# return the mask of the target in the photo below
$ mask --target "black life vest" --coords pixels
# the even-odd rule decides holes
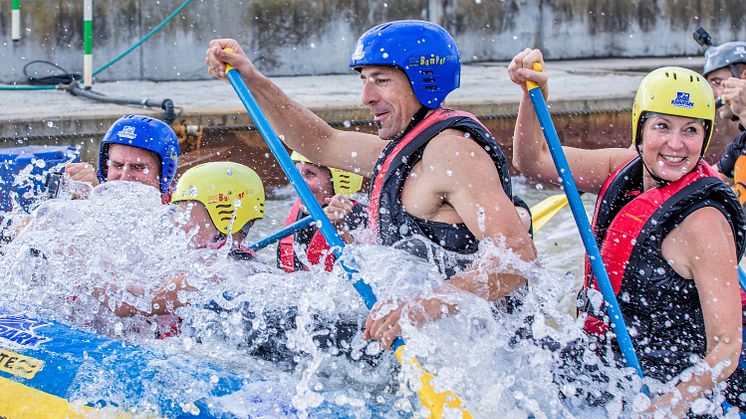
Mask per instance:
[[[703,207],[713,207],[721,211],[731,226],[735,238],[738,260],[743,255],[746,238],[743,232],[745,223],[743,211],[734,193],[715,176],[715,171],[706,163],[700,162],[693,171],[674,182],[642,192],[642,160],[636,157],[618,169],[605,183],[598,198],[594,215],[593,228],[613,288],[618,298],[620,308],[628,328],[633,331],[632,339],[644,373],[663,381],[670,380],[691,365],[690,355],[694,354],[702,358],[706,355],[706,339],[703,314],[695,282],[677,274],[662,255],[661,244],[668,234],[690,214]],[[584,286],[579,296],[579,311],[585,315],[585,331],[605,337],[608,321],[598,297],[592,304],[588,288],[599,289],[586,258],[586,274]],[[614,340],[613,349],[619,353],[619,347]]]
[[[420,161],[425,148],[429,141],[441,132],[448,129],[455,129],[465,132],[491,156],[500,176],[503,189],[508,196],[512,198],[511,179],[507,164],[503,154],[491,133],[479,122],[475,116],[467,112],[444,109],[437,109],[400,139],[391,142],[384,150],[377,163],[373,174],[369,198],[369,227],[376,235],[379,243],[386,246],[400,247],[413,254],[423,257],[434,254],[436,259],[453,258],[441,250],[469,256],[477,251],[479,242],[463,223],[453,224],[427,220],[408,214],[404,209],[400,199],[404,183],[415,164]],[[457,258],[440,264],[439,268],[449,278],[472,261],[468,258]],[[425,238],[430,241],[426,243],[420,240],[406,240],[417,236]]]

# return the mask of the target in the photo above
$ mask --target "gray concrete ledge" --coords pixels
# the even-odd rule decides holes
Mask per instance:
[[[550,103],[552,112],[559,114],[620,111],[631,109],[632,100],[640,80],[651,69],[666,65],[678,65],[700,70],[703,63],[702,57],[676,57],[672,58],[613,59],[572,60],[551,62],[546,65],[550,75]],[[22,143],[24,138],[41,139],[45,137],[75,137],[100,136],[114,120],[127,113],[140,113],[158,116],[161,111],[139,107],[99,103],[58,91],[1,91],[0,96],[4,105],[0,110],[0,137],[6,142]],[[155,82],[116,82],[95,84],[94,90],[107,95],[134,98],[172,99],[180,111],[176,123],[221,126],[250,125],[250,121],[238,98],[227,84],[214,80],[210,81]],[[370,119],[369,110],[359,104],[360,82],[356,74],[350,73],[345,75],[274,77],[274,81],[294,99],[310,108],[327,121],[341,123],[348,121],[364,122]],[[504,118],[514,117],[521,96],[518,87],[511,83],[506,74],[507,63],[490,63],[464,65],[461,87],[449,96],[448,106],[469,111],[481,117]]]

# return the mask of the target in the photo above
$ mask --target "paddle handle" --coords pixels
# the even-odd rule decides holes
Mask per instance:
[[[313,217],[309,215],[287,226],[273,234],[250,245],[249,248],[255,251],[262,249],[267,246],[290,235],[307,228],[313,221]]]
[[[579,194],[557,133],[540,89],[536,82],[527,82],[528,91],[556,168],[561,179],[562,184],[588,256],[592,270],[595,275],[606,306],[607,311],[627,366],[635,369],[640,377],[644,376],[622,315],[617,299],[601,257],[594,235]],[[533,67],[534,71],[542,71],[542,66],[538,63],[534,63]]]
[[[350,259],[350,266],[345,260],[340,258],[344,244],[301,176],[297,168],[276,134],[259,107],[237,70],[228,64],[226,68],[226,76],[250,115],[260,133],[283,170],[314,220],[321,223],[320,230],[327,242],[334,250],[340,264],[347,274],[348,278],[362,298],[367,308],[371,309],[377,300],[370,286],[360,278],[358,270],[354,267],[355,261]],[[418,391],[422,405],[430,407],[433,417],[441,417],[444,406],[461,411],[463,418],[472,419],[471,413],[463,407],[463,402],[453,391],[437,392],[433,386],[434,377],[424,371],[417,360],[413,359],[421,373],[420,381],[423,386]],[[402,354],[404,342],[401,337],[396,337],[392,343],[392,349],[398,354]],[[401,355],[396,356],[401,360]]]
[[[288,178],[290,182],[313,219],[320,223],[319,229],[339,260],[345,245],[300,174],[278,136],[266,118],[237,70],[231,66],[227,64],[225,75],[252,119],[263,138]],[[344,260],[340,260],[341,265],[347,273],[349,279],[353,282],[353,286],[360,295],[369,310],[378,301],[370,286],[358,277],[358,271],[355,267],[347,265]],[[226,52],[232,52],[229,48]]]

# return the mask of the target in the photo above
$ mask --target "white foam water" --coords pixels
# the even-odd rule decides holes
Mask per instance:
[[[401,368],[390,351],[382,352],[376,343],[363,341],[361,330],[368,312],[338,263],[333,273],[314,268],[310,271],[287,274],[275,268],[272,250],[263,252],[255,262],[230,260],[227,247],[216,250],[190,250],[187,245],[190,235],[180,228],[184,214],[160,203],[160,196],[154,188],[127,182],[108,182],[92,191],[88,200],[48,200],[37,207],[20,233],[3,248],[0,263],[0,305],[85,328],[99,334],[150,348],[174,360],[195,358],[209,361],[240,376],[264,378],[247,382],[240,391],[211,399],[214,411],[242,415],[253,409],[256,417],[302,416],[404,417],[426,415],[416,398],[420,374],[406,362]],[[417,357],[425,368],[436,375],[435,388],[455,390],[476,417],[616,417],[634,415],[648,404],[638,396],[641,383],[629,369],[605,367],[582,332],[582,326],[572,314],[583,253],[570,214],[561,214],[536,237],[541,263],[526,263],[499,242],[481,242],[479,260],[496,260],[500,270],[521,273],[529,279],[527,287],[519,292],[522,304],[510,310],[504,300],[493,304],[471,294],[452,290],[444,298],[460,307],[457,314],[419,328],[409,323],[406,311],[401,322],[407,357]],[[391,248],[369,245],[348,246],[344,259],[353,262],[381,300],[398,300],[415,296],[432,296],[432,289],[445,281],[433,263]],[[170,280],[180,275],[197,290],[178,293],[188,305],[174,310],[181,320],[181,334],[157,340],[157,322],[145,315],[119,317],[113,313],[126,304],[146,313],[156,293]],[[165,390],[189,411],[199,410],[195,402],[209,390],[211,383],[190,383],[189,374],[179,374],[167,365],[161,365],[168,374],[158,374],[148,388]],[[79,394],[117,393],[113,378],[99,377],[78,386]],[[137,413],[152,413],[153,400],[118,400],[119,404]],[[550,194],[517,181],[517,189],[534,202]],[[268,216],[251,234],[258,238],[278,228],[279,223]],[[267,203],[268,215],[273,208],[289,208],[294,198],[280,194],[282,200]],[[260,393],[271,397],[249,409],[247,402]],[[578,349],[571,354],[558,349],[573,344]],[[446,417],[460,417],[457,411],[446,411]],[[341,330],[344,325],[352,325],[352,332]],[[158,372],[159,363],[147,366]]]

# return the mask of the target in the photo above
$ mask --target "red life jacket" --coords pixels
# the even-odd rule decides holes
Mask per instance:
[[[640,158],[636,157],[616,170],[606,181],[599,195],[593,218],[593,229],[600,246],[601,256],[606,267],[614,292],[618,295],[623,286],[623,278],[645,281],[658,281],[662,278],[651,279],[650,272],[641,272],[651,267],[642,261],[644,256],[663,259],[659,249],[650,248],[648,238],[652,237],[660,244],[670,229],[693,211],[705,206],[714,206],[722,211],[733,229],[739,260],[744,250],[744,235],[739,233],[744,227],[743,215],[733,193],[716,176],[716,172],[706,163],[702,161],[691,172],[676,181],[641,193],[641,176],[642,164]],[[588,332],[601,335],[606,333],[607,323],[602,320],[603,316],[590,310],[586,294],[589,287],[598,288],[596,280],[591,271],[589,261],[586,257],[586,272],[584,286],[580,298],[586,298],[585,307],[578,310],[587,312],[584,329]],[[624,317],[643,318],[645,313],[624,312],[624,307],[634,305],[620,301]],[[651,301],[656,298],[655,292],[651,290],[650,295],[629,295],[631,299],[646,298]],[[692,281],[687,281],[692,289],[688,297],[696,296],[696,287]],[[746,296],[741,292],[742,301],[746,303]],[[665,266],[673,273],[672,268]]]
[[[429,141],[445,130],[452,129],[463,131],[490,155],[500,176],[503,189],[508,196],[512,198],[511,181],[508,166],[498,144],[487,128],[479,122],[475,116],[467,112],[444,109],[436,109],[400,139],[392,141],[384,150],[376,165],[372,180],[369,198],[369,227],[375,234],[379,243],[390,246],[404,238],[416,235],[427,237],[435,244],[447,250],[463,254],[471,254],[477,250],[478,241],[464,224],[443,223],[419,219],[406,213],[400,201],[400,195],[406,179],[413,166],[420,160],[423,152]]]
[[[324,256],[324,267],[326,271],[331,271],[333,267],[335,259],[334,255],[320,231],[317,228],[307,246],[306,255],[309,262],[313,265],[319,264]],[[295,233],[280,240],[278,248],[278,257],[279,267],[288,272],[296,272],[296,266],[302,266],[304,270],[308,270],[308,267],[302,264],[297,257],[295,252],[294,245],[297,239]],[[299,198],[294,204],[285,222],[286,227],[301,219],[302,214],[301,210],[302,203]]]

